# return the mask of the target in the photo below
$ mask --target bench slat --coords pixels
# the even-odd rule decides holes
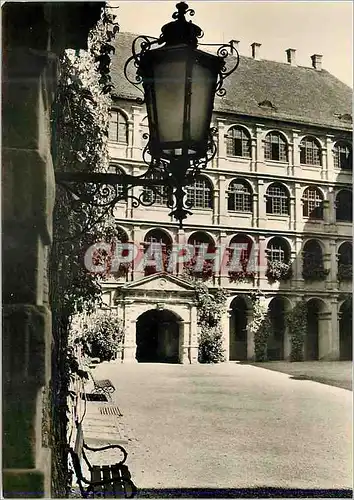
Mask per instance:
[[[107,498],[112,498],[114,495],[113,485],[112,482],[110,482],[104,485],[104,496]],[[102,468],[103,480],[111,480],[111,467],[108,465],[103,465]]]
[[[101,473],[101,467],[99,466],[94,465],[92,468],[91,473],[91,480],[92,482],[96,482],[101,481],[102,478]],[[104,489],[103,485],[98,485],[93,487],[93,497],[99,497],[103,495],[104,493]]]
[[[115,497],[124,497],[124,485],[122,484],[121,473],[121,468],[122,467],[117,464],[111,466],[111,470],[112,476],[113,486]]]

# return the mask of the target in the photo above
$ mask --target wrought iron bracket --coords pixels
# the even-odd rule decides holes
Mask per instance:
[[[190,162],[183,157],[179,157],[169,162],[149,157],[149,144],[146,145],[142,155],[144,162],[149,166],[143,174],[136,176],[127,174],[122,171],[118,173],[66,172],[56,172],[55,176],[56,184],[66,190],[68,200],[73,210],[80,210],[81,205],[85,204],[102,209],[104,213],[114,215],[114,209],[117,203],[131,199],[133,208],[152,206],[156,201],[157,196],[166,197],[166,206],[171,209],[170,215],[179,221],[180,228],[184,220],[190,213],[191,204],[187,202],[186,187],[192,183],[215,157],[217,150],[213,137],[217,129],[211,128],[209,136],[209,147],[207,157]],[[143,191],[137,195],[131,190],[137,186],[149,188],[149,194]],[[145,138],[149,137],[145,134]],[[119,169],[119,165],[115,166]]]

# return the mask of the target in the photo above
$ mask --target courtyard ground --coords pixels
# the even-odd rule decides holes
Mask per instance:
[[[228,363],[216,365],[127,364],[103,363],[95,369],[95,377],[111,379],[116,388],[113,405],[118,405],[124,416],[115,418],[129,440],[126,446],[129,455],[127,461],[134,481],[138,487],[140,497],[235,497],[318,496],[351,497],[352,477],[351,435],[352,419],[352,393],[347,390],[302,379],[298,380],[276,371],[238,363]],[[89,402],[85,428],[91,437],[96,433],[96,443],[107,444],[117,438],[111,426],[111,439],[101,424],[93,430],[90,423],[93,405],[99,404]]]
[[[255,366],[288,374],[294,379],[310,380],[334,386],[343,388],[348,390],[352,390],[353,363],[349,361],[338,361],[328,362],[320,361],[298,362],[272,361],[274,362],[256,363],[250,363]]]

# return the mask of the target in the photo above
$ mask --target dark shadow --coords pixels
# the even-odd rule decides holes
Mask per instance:
[[[229,324],[230,334],[230,361],[241,360],[247,360],[247,304],[242,294],[232,300],[230,307],[231,311]]]
[[[89,401],[100,402],[106,402],[108,401],[107,397],[103,394],[99,394],[89,393],[87,394],[81,393],[80,396],[81,399]]]
[[[180,330],[177,316],[173,313],[167,310],[158,310],[154,309],[142,314],[138,319],[136,326],[136,331],[137,347],[136,358],[138,362],[144,362],[149,363],[153,362],[172,363],[179,363],[180,337]]]
[[[304,380],[311,381],[323,384],[341,388],[347,390],[352,391],[352,381],[342,380],[335,380],[328,378],[324,377],[312,376],[308,376],[300,374],[298,375],[293,375],[289,377],[290,379],[297,380]]]
[[[153,488],[145,489],[143,488],[138,490],[138,498],[352,498],[353,494],[352,490],[348,489],[299,489],[268,487],[259,487],[255,488],[165,488],[157,489]]]

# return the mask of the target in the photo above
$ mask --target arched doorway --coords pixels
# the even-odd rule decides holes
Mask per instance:
[[[269,312],[272,328],[271,334],[268,339],[267,348],[267,357],[269,361],[276,360],[280,360],[284,359],[284,341],[286,325],[285,317],[285,313],[287,308],[287,304],[283,297],[276,297],[271,300],[269,307]]]
[[[179,318],[173,312],[166,310],[151,310],[142,314],[138,319],[136,325],[136,341],[137,345],[136,358],[138,362],[143,362],[178,363],[180,360],[180,329]]]
[[[340,308],[339,325],[340,347],[340,360],[352,360],[352,303],[349,299],[342,304]]]
[[[230,307],[231,311],[230,318],[230,341],[229,345],[230,353],[229,360],[247,360],[247,333],[248,315],[249,311],[246,299],[241,296],[237,296],[231,303]]]
[[[305,356],[305,360],[319,360],[319,338],[320,330],[319,325],[320,313],[323,312],[323,303],[318,299],[310,299],[307,303],[307,331],[304,348]]]

